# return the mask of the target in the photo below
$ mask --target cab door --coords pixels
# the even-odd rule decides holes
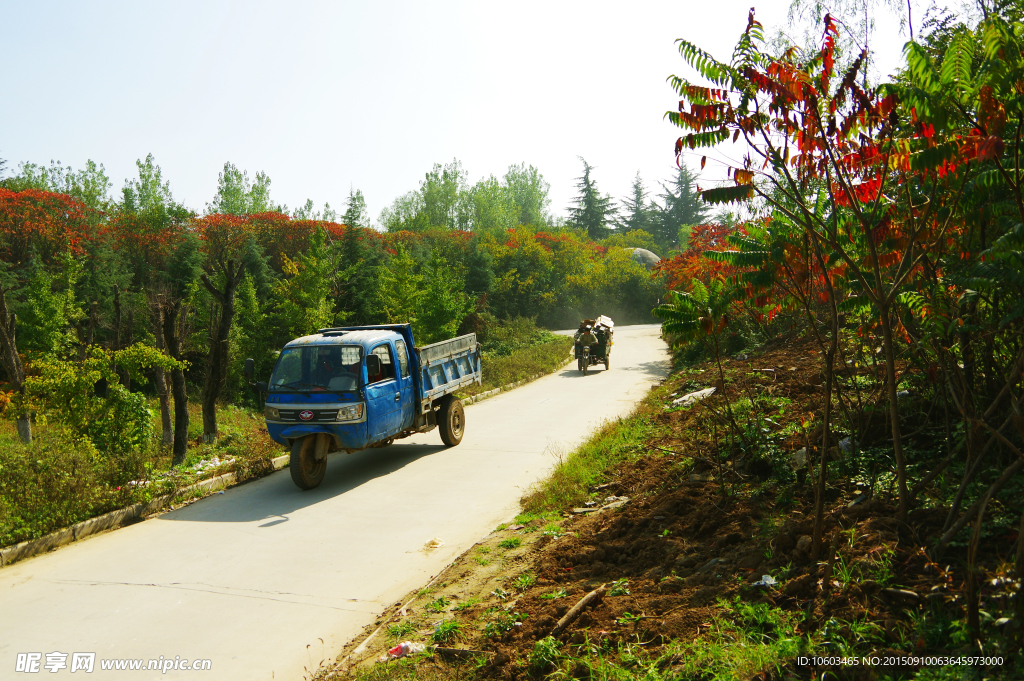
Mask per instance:
[[[401,426],[402,406],[402,396],[399,378],[396,374],[396,362],[390,343],[384,342],[371,349],[370,354],[376,355],[380,359],[381,373],[377,375],[367,375],[366,399],[368,408],[368,429],[371,443],[387,438],[399,432]]]
[[[411,374],[409,352],[405,342],[399,339],[395,341],[395,348],[397,356],[401,399],[400,397],[401,413],[399,431],[404,430],[412,427],[415,419],[415,402],[413,390],[413,378]]]

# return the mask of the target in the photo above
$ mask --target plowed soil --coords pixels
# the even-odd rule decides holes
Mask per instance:
[[[655,652],[672,640],[689,641],[707,631],[725,599],[765,602],[802,615],[802,631],[815,631],[831,618],[848,622],[869,621],[884,632],[875,651],[901,657],[908,655],[888,647],[915,635],[908,617],[934,598],[947,603],[962,602],[963,575],[930,562],[922,548],[943,527],[944,509],[915,510],[907,526],[899,526],[893,505],[883,490],[872,493],[848,480],[830,481],[827,491],[823,539],[816,552],[812,542],[815,498],[810,476],[784,488],[766,483],[770,470],[730,455],[724,463],[712,463],[710,455],[728,446],[724,432],[709,426],[715,411],[721,430],[726,408],[721,393],[687,409],[670,408],[673,398],[717,383],[717,372],[710,363],[700,374],[672,375],[647,406],[660,429],[636,454],[607,473],[608,483],[595,490],[598,508],[607,500],[630,499],[616,508],[591,512],[565,510],[557,532],[550,531],[550,518],[498,529],[435,579],[429,594],[410,595],[411,607],[398,605],[380,617],[381,630],[361,654],[351,655],[362,636],[339,656],[338,677],[363,673],[398,640],[428,641],[439,619],[454,619],[461,623],[461,638],[447,645],[485,653],[477,658],[487,663],[471,673],[440,654],[418,665],[421,678],[452,678],[465,675],[512,679],[529,676],[523,663],[537,641],[551,634],[556,622],[587,593],[604,585],[606,593],[556,637],[577,644],[609,639],[633,643]],[[791,341],[754,358],[728,362],[726,388],[732,401],[758,390],[791,399],[793,407],[772,422],[779,429],[819,411],[823,394],[817,352],[809,342]],[[990,571],[1007,558],[1014,536],[982,550],[982,568]],[[821,436],[821,430],[789,436],[783,447],[791,452]],[[785,677],[818,679],[825,668],[786,666]],[[501,611],[520,614],[520,623],[484,631]],[[844,678],[868,678],[886,670],[832,670]],[[389,638],[386,627],[413,621],[414,633]],[[441,612],[429,612],[424,607],[442,597],[451,604]],[[939,654],[919,639],[913,646],[918,654]],[[779,586],[759,584],[768,575],[786,575]],[[523,544],[503,550],[500,543],[515,537]],[[834,545],[839,557],[828,571]],[[952,550],[947,556],[954,565],[960,557]],[[516,578],[534,575],[532,585]]]

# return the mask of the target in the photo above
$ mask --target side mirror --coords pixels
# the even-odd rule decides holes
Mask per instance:
[[[374,376],[382,373],[380,357],[374,354],[367,355],[366,361],[367,371],[369,376]]]
[[[247,358],[244,363],[243,373],[247,380],[250,384],[253,380],[254,374],[254,360],[251,358]]]
[[[254,383],[254,388],[261,393],[268,393],[268,383],[263,381]]]

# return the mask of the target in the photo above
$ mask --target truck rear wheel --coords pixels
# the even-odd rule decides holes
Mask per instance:
[[[300,489],[307,490],[317,487],[323,479],[326,469],[326,457],[318,461],[315,457],[315,448],[316,434],[297,439],[292,442],[291,453],[289,467],[292,480]]]
[[[452,396],[444,400],[439,411],[437,420],[442,440],[447,446],[457,446],[463,438],[465,417],[464,408],[460,400]]]

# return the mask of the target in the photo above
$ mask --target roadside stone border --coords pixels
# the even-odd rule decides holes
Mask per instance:
[[[237,481],[237,473],[229,472],[191,485],[174,494],[161,496],[146,503],[140,503],[86,520],[36,539],[23,542],[0,549],[0,568],[81,539],[139,521],[170,506],[174,498],[192,492],[199,492],[204,495],[223,490]],[[272,459],[274,470],[280,470],[288,465],[289,454]]]
[[[237,482],[237,473],[229,472],[191,485],[172,495],[165,495],[144,504],[140,503],[86,520],[36,539],[23,542],[0,549],[0,568],[102,532],[115,529],[141,520],[170,506],[174,497],[197,491],[204,496],[225,489]],[[522,380],[463,399],[464,405],[470,405],[511,390],[549,374],[539,373]],[[286,454],[272,459],[275,472],[287,466],[291,455]],[[573,358],[570,356],[550,373],[557,371],[571,362]]]

